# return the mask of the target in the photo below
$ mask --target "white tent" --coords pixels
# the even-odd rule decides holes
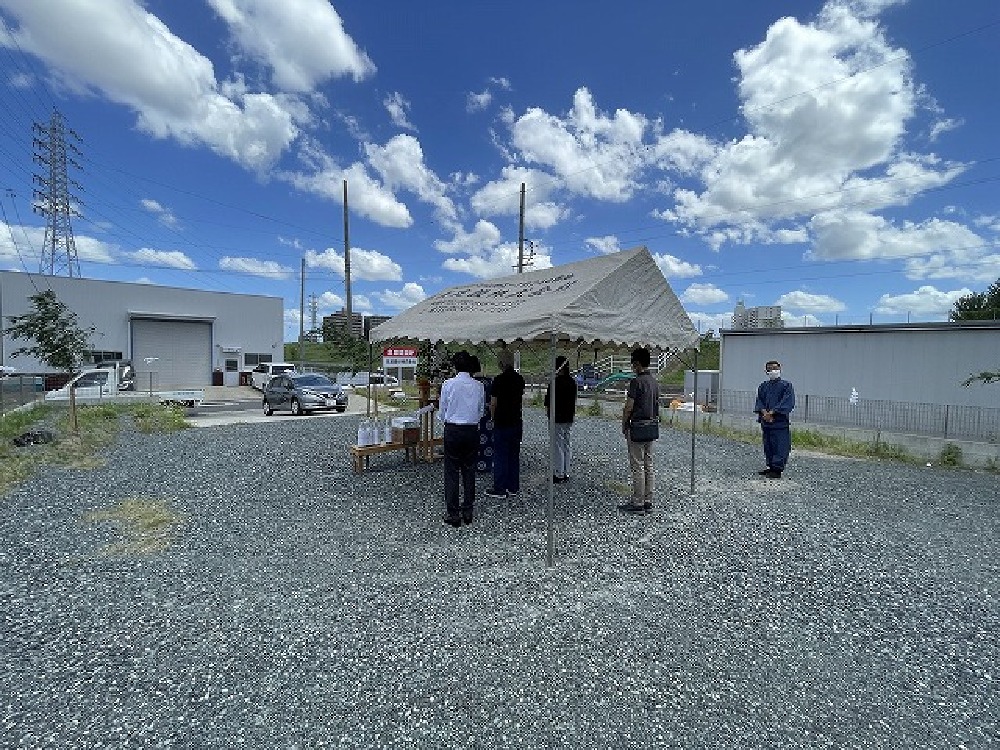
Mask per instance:
[[[555,267],[449,288],[423,301],[371,330],[371,342],[411,340],[451,343],[492,343],[499,340],[543,341],[551,344],[551,372],[554,368],[556,341],[620,347],[643,346],[676,351],[697,347],[699,335],[646,247],[641,247]],[[553,500],[552,469],[554,446],[550,438],[548,507],[548,565],[553,563]]]
[[[700,337],[645,246],[546,269],[450,288],[424,300],[371,330],[372,342],[402,339],[479,343],[501,340],[548,340],[554,335],[559,340],[618,346],[644,345],[656,348],[681,350],[696,346]]]

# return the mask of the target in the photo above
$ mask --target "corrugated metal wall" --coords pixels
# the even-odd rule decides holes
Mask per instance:
[[[916,324],[909,326],[831,327],[780,329],[764,331],[722,331],[721,360],[721,391],[754,391],[764,378],[764,363],[771,358],[782,362],[783,376],[794,384],[797,393],[849,398],[854,388],[862,398],[904,402],[995,407],[1000,405],[1000,384],[961,386],[961,382],[972,373],[1000,369],[1000,321],[971,324]]]

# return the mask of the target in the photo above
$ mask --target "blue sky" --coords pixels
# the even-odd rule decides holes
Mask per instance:
[[[0,188],[0,269],[36,271],[45,221],[32,211],[32,123],[47,123],[54,107],[80,137],[80,217],[73,224],[83,276],[284,297],[287,338],[298,335],[299,265],[306,261],[306,287],[322,315],[344,306],[343,179],[347,179],[354,309],[390,315],[445,287],[514,272],[521,182],[526,184],[526,231],[534,269],[646,244],[699,329],[725,327],[735,304],[782,305],[790,325],[943,320],[956,297],[985,288],[1000,276],[1000,147],[995,143],[1000,114],[1000,9],[993,0],[864,0],[668,3],[659,0],[483,3],[335,2],[323,0],[0,0]]]

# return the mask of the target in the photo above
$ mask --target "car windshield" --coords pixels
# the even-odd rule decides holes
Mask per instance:
[[[295,365],[283,365],[272,367],[272,374],[275,375],[286,372],[294,370]]]
[[[321,375],[310,374],[295,377],[293,379],[296,384],[302,386],[328,388],[333,390],[338,388],[329,378]]]

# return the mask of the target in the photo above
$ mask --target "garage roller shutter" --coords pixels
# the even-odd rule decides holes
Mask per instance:
[[[141,389],[149,387],[151,372],[154,389],[211,385],[212,324],[207,322],[163,320],[132,319],[132,343],[133,361],[137,375],[137,388]]]

